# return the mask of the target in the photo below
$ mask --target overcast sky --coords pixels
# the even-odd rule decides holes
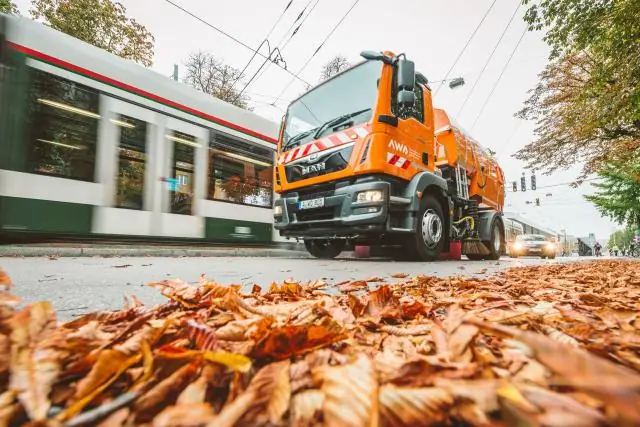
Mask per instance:
[[[533,123],[521,122],[513,117],[537,81],[537,75],[547,63],[548,48],[539,33],[527,33],[476,126],[471,129],[482,106],[525,28],[522,18],[525,7],[521,7],[461,115],[457,115],[518,4],[517,0],[498,0],[452,75],[465,77],[466,86],[452,91],[445,86],[435,99],[435,104],[447,110],[486,147],[495,151],[509,181],[519,180],[523,165],[510,156],[533,139]],[[442,79],[493,0],[396,0],[391,2],[380,0],[361,0],[300,75],[305,81],[317,83],[321,65],[338,53],[358,62],[361,50],[388,50],[405,53],[416,62],[416,68],[432,81]],[[181,64],[189,53],[198,50],[210,51],[220,59],[237,68],[243,68],[253,53],[163,0],[121,0],[130,15],[148,28],[156,36],[154,70],[170,77],[174,63]],[[593,191],[588,183],[577,189],[564,186],[540,189],[535,193],[508,193],[505,210],[520,213],[555,230],[565,228],[569,234],[584,236],[594,232],[599,240],[608,237],[615,225],[599,215],[594,206],[584,200],[581,195]],[[172,0],[196,15],[253,47],[259,46],[290,0],[236,0],[232,1]],[[299,31],[288,43],[282,54],[290,70],[297,72],[352,5],[354,0],[295,0],[268,39],[275,47],[281,39],[287,40],[292,23],[305,6],[307,12],[316,5]],[[272,64],[247,90],[255,102],[255,112],[279,122],[287,102],[304,90],[303,84],[296,80],[277,102],[277,108],[270,105],[291,80],[291,76]],[[538,178],[538,188],[569,182],[578,175],[578,168]],[[246,71],[250,77],[263,62],[258,56]],[[20,10],[26,15],[30,1],[17,0]],[[525,204],[540,197],[541,207]]]

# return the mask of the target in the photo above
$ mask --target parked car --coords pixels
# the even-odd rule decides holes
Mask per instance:
[[[516,237],[515,243],[511,246],[510,257],[515,258],[522,256],[538,256],[542,258],[547,258],[554,259],[556,256],[556,245],[543,235],[529,234],[524,234]]]

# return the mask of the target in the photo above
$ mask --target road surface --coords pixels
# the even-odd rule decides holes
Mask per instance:
[[[256,283],[265,288],[273,282],[291,278],[301,281],[322,279],[331,284],[352,279],[364,279],[375,276],[381,277],[392,283],[397,280],[389,276],[395,273],[434,275],[442,277],[457,275],[488,275],[509,267],[537,264],[583,261],[587,258],[559,258],[553,261],[528,258],[511,259],[506,257],[498,261],[473,262],[466,260],[425,263],[417,262],[397,262],[376,259],[364,260],[341,259],[329,261],[310,259],[256,258],[165,258],[142,257],[134,258],[20,258],[0,257],[0,265],[10,276],[15,285],[14,293],[22,297],[24,302],[51,301],[58,312],[59,319],[65,321],[90,311],[118,309],[122,308],[124,296],[134,295],[147,305],[157,304],[166,301],[157,290],[144,286],[147,282],[173,278],[196,283],[201,273],[221,284],[242,284],[248,287]],[[485,268],[487,273],[477,274]]]

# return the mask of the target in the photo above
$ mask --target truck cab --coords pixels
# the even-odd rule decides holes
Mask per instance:
[[[458,228],[467,228],[474,219],[456,224],[468,212],[471,202],[456,203],[455,198],[461,196],[436,166],[436,138],[431,90],[427,80],[405,56],[391,53],[363,52],[364,61],[311,89],[290,104],[281,126],[274,180],[275,190],[281,197],[274,204],[275,227],[282,236],[303,239],[307,248],[312,255],[322,258],[333,258],[348,246],[357,244],[402,246],[413,257],[426,260],[436,259],[449,241],[459,237]]]

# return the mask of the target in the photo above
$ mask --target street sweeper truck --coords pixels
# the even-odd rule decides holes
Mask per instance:
[[[503,172],[489,151],[483,148],[444,111],[433,107],[431,87],[426,77],[416,72],[414,63],[403,54],[395,55],[390,52],[362,52],[364,61],[314,87],[290,103],[280,129],[277,161],[274,170],[275,191],[281,196],[274,203],[274,225],[282,236],[302,240],[310,254],[319,258],[334,258],[346,249],[357,245],[392,248],[394,254],[421,260],[436,260],[444,253],[455,252],[464,254],[471,259],[498,259],[505,250],[505,234],[502,216],[505,194]]]

